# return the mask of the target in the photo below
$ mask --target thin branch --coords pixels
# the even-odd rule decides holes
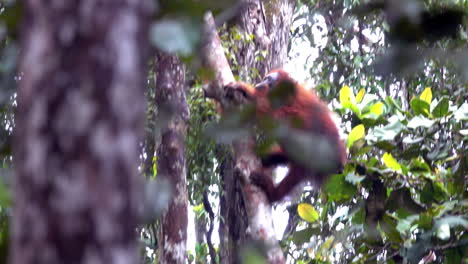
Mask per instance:
[[[203,196],[203,203],[205,211],[207,212],[209,217],[210,221],[209,229],[206,235],[210,258],[211,258],[211,263],[216,264],[217,255],[212,242],[211,238],[214,227],[214,213],[210,204],[208,197],[208,191],[204,189]]]

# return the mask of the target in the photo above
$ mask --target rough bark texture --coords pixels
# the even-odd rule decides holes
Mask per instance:
[[[241,13],[238,24],[241,30],[254,36],[253,43],[237,42],[238,50],[235,54],[239,67],[238,75],[245,81],[252,82],[258,82],[270,69],[281,68],[286,61],[292,18],[296,2],[292,0],[259,1],[243,0],[247,8]],[[270,220],[261,219],[264,211],[269,215],[267,206],[262,203],[254,204],[244,207],[239,186],[239,176],[246,177],[254,168],[259,166],[255,156],[249,148],[254,140],[250,139],[245,142],[239,142],[235,145],[236,167],[245,169],[233,171],[228,170],[224,173],[224,194],[225,198],[221,200],[221,211],[225,211],[226,225],[220,227],[221,242],[220,249],[221,260],[226,259],[229,264],[238,255],[240,247],[245,244],[247,237],[239,234],[245,234],[247,230],[245,219],[239,216],[251,215],[249,224],[254,238],[270,242],[266,244],[274,245],[268,253],[269,263],[281,263],[285,261],[281,251],[274,239],[275,234],[271,231]],[[261,60],[255,59],[260,51],[266,51],[266,56]],[[254,75],[251,69],[256,69],[259,74]],[[245,198],[254,193],[247,192]],[[235,175],[243,172],[245,175]],[[224,237],[229,234],[229,238]]]
[[[240,217],[247,215],[249,226],[248,231],[248,238],[258,241],[262,241],[268,247],[267,254],[268,263],[284,263],[285,259],[276,239],[272,222],[271,211],[271,207],[263,193],[256,187],[251,185],[248,180],[250,173],[259,167],[260,163],[253,151],[253,138],[247,138],[233,144],[234,156],[234,172],[230,175],[223,175],[229,177],[238,179],[224,182],[225,197],[222,201],[221,206],[228,207],[221,210],[228,215],[223,215],[226,225],[222,226],[221,235],[222,240],[220,245],[221,259],[228,262],[237,263],[236,258],[240,249],[236,246],[245,246],[247,241],[239,239],[244,237],[236,236],[237,229],[241,235],[247,233],[246,226],[238,223],[238,221],[246,221]],[[210,24],[207,16],[207,30],[206,37],[203,49],[203,54],[206,65],[214,70],[216,78],[208,89],[207,95],[212,96],[221,103],[222,107],[226,108],[226,101],[221,87],[226,84],[232,81],[232,74],[227,74],[229,66],[224,55],[219,47],[219,41],[210,30],[215,30]],[[250,20],[245,19],[243,23],[246,27],[248,22],[260,26],[260,17],[258,12],[252,11],[253,5],[241,17],[247,16]],[[249,56],[255,52],[255,44],[250,47],[242,47],[238,57],[238,61],[244,56]],[[247,74],[249,68],[254,67],[260,67],[249,64],[243,65],[244,73]],[[241,182],[242,193],[236,190],[236,185]],[[245,63],[254,63],[254,60],[248,58],[242,61]],[[238,201],[243,201],[245,206],[239,206]],[[285,30],[289,35],[289,25]],[[229,210],[237,210],[230,215]],[[278,60],[271,59],[270,61],[280,62],[278,57]],[[283,58],[287,58],[285,53]],[[267,69],[268,65],[262,69]],[[229,243],[230,239],[234,243]],[[253,26],[248,28],[256,28]],[[286,47],[284,51],[286,54]]]
[[[242,186],[240,182],[240,178],[235,176],[235,164],[232,155],[226,155],[225,159],[222,160],[220,167],[220,176],[222,184],[223,194],[220,198],[220,214],[225,220],[220,222],[219,230],[220,244],[219,249],[220,263],[240,263],[239,255],[243,245],[249,239],[246,231],[248,227],[248,220],[243,198],[242,195]],[[227,199],[236,199],[232,201]]]
[[[15,138],[15,161],[16,167],[11,264],[44,263],[138,263],[138,250],[136,230],[138,218],[137,210],[140,203],[141,183],[137,170],[140,137],[143,131],[145,78],[147,31],[152,2],[144,0],[138,1],[121,0],[105,1],[37,1],[29,0],[23,2],[24,8],[20,70],[21,80],[18,97]]]
[[[187,210],[188,202],[186,179],[185,139],[189,114],[185,93],[185,68],[175,56],[168,55],[160,53],[157,57],[156,86],[156,104],[158,108],[157,124],[161,127],[159,145],[157,148],[157,155],[158,177],[166,177],[173,187],[172,198],[167,209],[164,210],[161,220],[159,234],[159,263],[186,263],[187,259],[186,249],[187,243],[187,232],[188,214]]]
[[[240,68],[239,75],[243,81],[251,82],[255,82],[260,80],[267,73],[271,70],[277,68],[282,68],[287,59],[288,50],[288,46],[290,38],[290,29],[296,1],[294,0],[275,0],[271,1],[251,0],[243,0],[247,8],[241,14],[239,20],[239,26],[241,30],[254,36],[253,44],[240,42],[237,44],[239,48],[235,55]],[[255,59],[262,50],[267,52],[263,60]],[[256,69],[259,75],[253,75],[251,69]]]

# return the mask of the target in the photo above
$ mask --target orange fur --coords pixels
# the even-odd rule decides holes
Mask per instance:
[[[301,121],[299,125],[295,124],[295,128],[309,133],[322,136],[330,142],[335,149],[337,165],[336,166],[337,170],[343,167],[346,159],[346,152],[343,143],[340,139],[338,130],[331,117],[331,114],[326,104],[321,101],[314,93],[306,89],[289,76],[289,74],[282,70],[274,70],[269,73],[261,83],[257,84],[255,88],[245,83],[240,82],[228,84],[225,88],[233,94],[239,93],[248,100],[255,103],[257,111],[257,116],[270,116],[275,119],[288,122],[292,125],[293,118]],[[255,184],[263,188],[272,203],[282,199],[296,186],[300,183],[307,180],[320,184],[333,172],[325,173],[319,173],[305,169],[305,168],[289,158],[284,152],[284,142],[279,142],[279,147],[267,157],[262,160],[264,167],[272,166],[280,164],[286,164],[290,167],[288,174],[276,187],[271,178],[260,170],[251,174],[251,181]],[[278,107],[274,108],[268,97],[269,93],[279,85],[289,85],[294,88],[294,93],[291,98],[287,99],[285,104]]]

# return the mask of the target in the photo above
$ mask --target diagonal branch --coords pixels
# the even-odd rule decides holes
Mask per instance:
[[[272,220],[272,212],[271,207],[264,193],[258,188],[250,183],[248,179],[251,172],[261,167],[261,165],[253,150],[254,138],[250,138],[241,140],[233,144],[236,171],[235,175],[240,178],[243,185],[242,190],[249,222],[249,234],[252,239],[256,241],[263,241],[268,247],[267,257],[269,263],[280,264],[285,263],[285,258],[276,238]],[[228,83],[234,81],[234,78],[223,49],[217,32],[215,22],[210,12],[205,17],[205,24],[201,56],[203,61],[204,66],[214,73],[214,78],[205,88],[205,95],[218,101],[221,105],[221,107],[229,105],[224,93],[223,87]]]

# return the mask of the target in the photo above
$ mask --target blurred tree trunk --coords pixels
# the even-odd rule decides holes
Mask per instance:
[[[239,17],[238,25],[243,32],[254,35],[253,44],[240,41],[236,44],[239,48],[234,52],[239,68],[240,79],[249,82],[258,82],[270,69],[281,68],[286,61],[290,36],[290,28],[296,0],[280,0],[273,3],[258,0],[252,1],[243,0],[246,6]],[[235,177],[234,162],[232,157],[227,157],[221,165],[221,176],[223,180],[223,193],[220,210],[224,220],[219,229],[220,241],[220,255],[221,263],[239,263],[238,257],[242,246],[246,246],[248,221],[240,186],[239,177]],[[258,59],[259,52],[264,54],[263,59]],[[242,160],[242,157],[236,158]]]
[[[20,70],[21,81],[18,93],[18,103],[15,134],[15,159],[16,169],[11,260],[12,264],[45,263],[49,264],[78,263],[138,263],[138,248],[136,231],[140,201],[141,183],[137,170],[139,163],[139,144],[143,131],[147,41],[149,18],[153,5],[151,1],[135,1],[115,0],[111,1],[23,1],[24,8]]]
[[[157,140],[157,151],[156,155],[157,159],[158,177],[164,178],[168,179],[172,187],[172,198],[167,208],[163,213],[161,219],[158,239],[159,253],[159,259],[160,263],[186,263],[187,259],[186,248],[187,242],[188,204],[186,174],[185,139],[189,114],[185,93],[185,68],[181,62],[175,56],[159,53],[157,57],[156,84],[156,106],[158,107],[157,124],[160,128],[160,134]]]

